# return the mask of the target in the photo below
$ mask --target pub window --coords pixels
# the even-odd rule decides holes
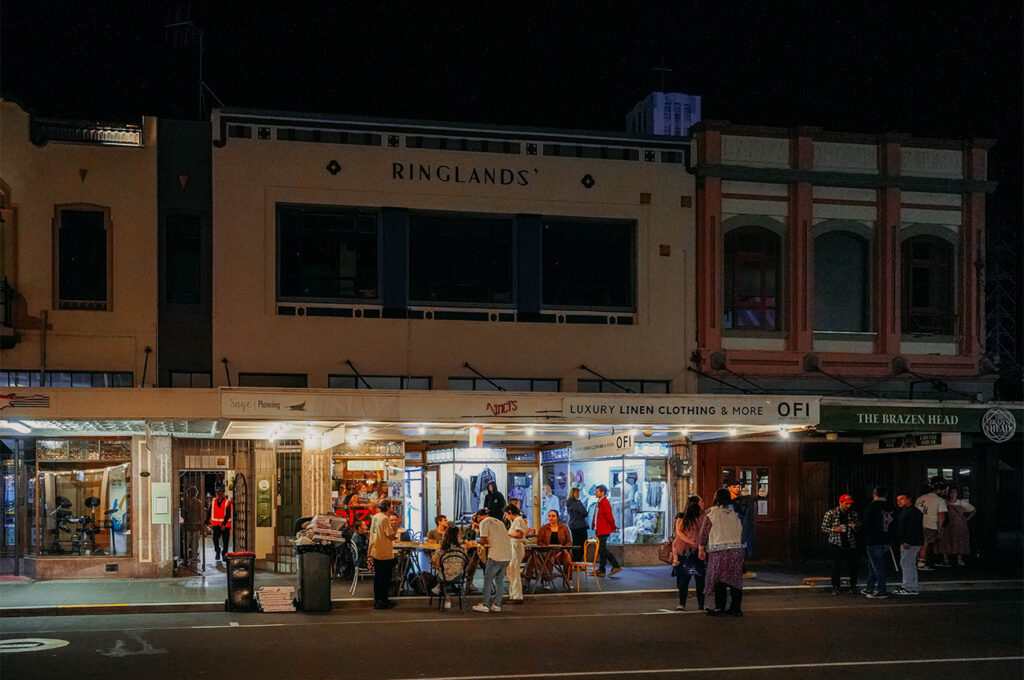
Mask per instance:
[[[908,334],[935,334],[948,335],[953,333],[953,297],[954,285],[953,246],[947,241],[935,236],[915,236],[902,242],[902,332]]]
[[[542,305],[547,308],[574,308],[625,311],[635,311],[636,252],[635,248],[636,226],[634,222],[560,221],[549,220],[544,223],[542,234]]]
[[[57,207],[55,222],[57,233],[56,243],[57,251],[56,261],[57,305],[60,309],[107,310],[109,305],[109,286],[110,268],[109,209],[89,206]]]
[[[626,393],[630,392],[642,394],[668,394],[669,381],[649,380],[616,380],[580,379],[577,384],[577,391],[583,393]]]
[[[201,272],[201,246],[200,219],[198,215],[174,214],[166,216],[166,297],[168,302],[175,303],[195,304],[200,302]]]
[[[815,330],[841,332],[866,332],[868,328],[868,241],[859,235],[846,231],[837,230],[825,233],[815,239],[814,245],[815,287]]]
[[[496,391],[500,390],[526,392],[558,392],[560,383],[558,379],[495,378],[491,379],[451,377],[449,381],[449,390],[456,391]]]
[[[278,233],[278,299],[289,301],[364,301],[378,299],[379,273],[378,220],[375,213],[315,206],[279,205],[277,211]]]
[[[513,292],[513,222],[510,218],[447,214],[411,214],[409,220],[409,295],[411,303],[421,305],[453,305],[510,306],[514,303]]]
[[[395,376],[376,376],[364,375],[359,377],[352,375],[328,375],[328,388],[355,389],[378,389],[401,390],[431,390],[431,377]]]
[[[742,330],[778,330],[778,305],[780,281],[780,237],[766,228],[747,226],[728,231],[724,239],[725,265],[725,290],[723,328]]]
[[[104,387],[127,388],[134,387],[134,372],[98,371],[47,371],[44,377],[38,370],[31,371],[23,370],[13,370],[9,371],[0,371],[0,386],[17,387]]]
[[[238,373],[238,386],[265,387],[296,388],[303,388],[307,387],[307,378],[306,374],[262,373]]]

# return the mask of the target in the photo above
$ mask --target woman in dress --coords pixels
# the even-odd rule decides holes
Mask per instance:
[[[942,560],[944,565],[951,565],[951,557],[956,557],[956,565],[965,567],[964,556],[970,554],[970,536],[967,522],[975,515],[976,509],[969,501],[959,498],[959,489],[955,487],[949,487],[946,500],[947,510],[946,523],[940,532],[938,550],[943,556]]]
[[[686,603],[690,580],[693,578],[698,606],[698,610],[704,610],[706,562],[700,558],[700,549],[699,540],[703,517],[702,499],[695,495],[688,498],[686,508],[677,515],[675,522],[675,537],[673,541],[673,572],[676,577],[679,601],[676,611],[685,611]]]
[[[713,506],[707,512],[699,533],[699,558],[707,561],[705,594],[715,594],[715,608],[707,610],[709,616],[742,616],[741,608],[744,552],[745,548],[742,539],[742,523],[733,506],[729,489],[719,489],[716,493]],[[731,606],[726,610],[727,594],[731,596]]]

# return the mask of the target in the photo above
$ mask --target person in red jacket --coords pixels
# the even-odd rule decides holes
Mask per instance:
[[[599,499],[597,512],[592,527],[599,542],[598,547],[599,563],[596,576],[605,576],[606,564],[610,562],[613,567],[609,575],[614,576],[622,570],[615,556],[608,550],[607,541],[610,535],[618,530],[610,502],[607,498],[607,487],[602,484],[595,487],[595,494]]]

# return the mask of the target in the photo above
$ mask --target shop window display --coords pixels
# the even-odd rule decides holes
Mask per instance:
[[[36,447],[36,477],[37,509],[31,547],[35,553],[43,556],[130,555],[130,515],[131,509],[130,486],[130,440],[66,439],[62,440],[38,440]]]
[[[440,466],[440,481],[441,513],[447,516],[455,524],[468,524],[476,510],[481,509],[486,495],[488,482],[494,482],[501,493],[507,498],[506,476],[507,472],[505,463],[453,463]]]
[[[573,484],[568,461],[543,465],[543,485],[541,491],[541,517],[545,520],[548,510],[555,510],[559,513],[560,521],[564,523],[568,523],[568,515],[566,509],[566,502],[569,490]]]

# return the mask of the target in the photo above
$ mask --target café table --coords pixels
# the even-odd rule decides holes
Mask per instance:
[[[572,545],[551,544],[546,546],[540,546],[533,542],[526,542],[525,546],[527,553],[527,559],[523,574],[530,575],[532,581],[529,592],[533,594],[540,583],[549,583],[554,584],[556,578],[561,577],[563,581],[563,589],[568,591],[571,578],[567,572],[563,563],[559,560],[550,558],[565,550],[572,550]]]
[[[423,572],[420,564],[419,553],[429,556],[438,549],[439,545],[432,543],[424,543],[404,541],[394,541],[393,546],[397,554],[396,559],[395,580],[399,582],[399,595],[404,594],[407,574],[417,575]]]

